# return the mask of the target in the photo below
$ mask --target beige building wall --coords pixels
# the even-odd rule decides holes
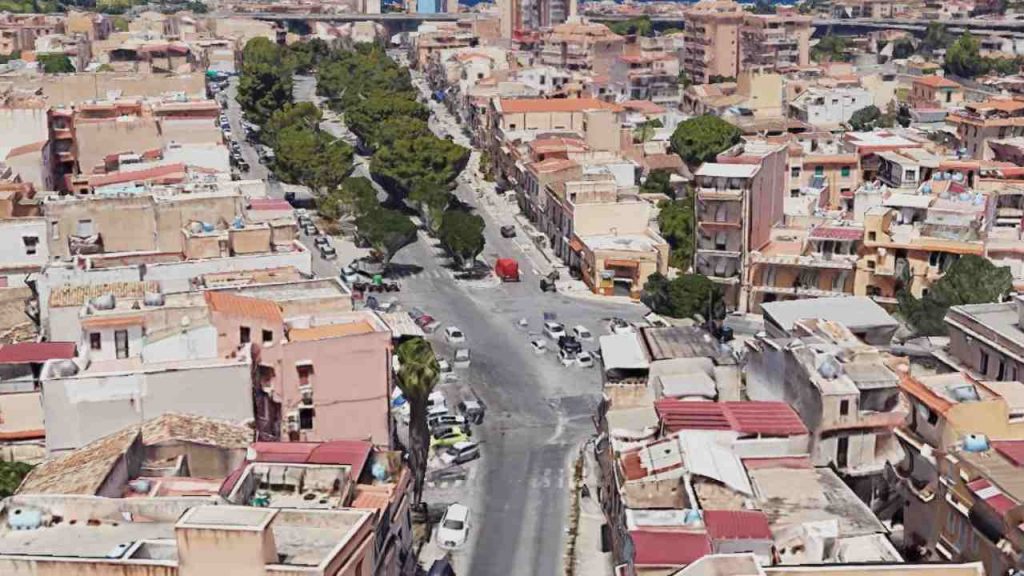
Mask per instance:
[[[580,237],[593,235],[614,234],[624,235],[631,234],[645,234],[648,229],[651,216],[651,206],[648,202],[639,201],[635,202],[625,202],[586,204],[575,204],[573,222],[575,234]]]
[[[49,134],[47,112],[44,107],[22,108],[14,108],[0,107],[0,159],[5,158],[11,149],[25,145],[48,140]]]
[[[781,116],[783,111],[783,77],[779,74],[744,72],[737,75],[737,93],[747,97],[743,106],[752,110],[756,117],[774,117]]]

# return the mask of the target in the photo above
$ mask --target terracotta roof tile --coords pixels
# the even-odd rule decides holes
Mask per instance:
[[[753,510],[704,510],[704,521],[708,534],[712,540],[746,540],[753,539],[768,540],[772,539],[768,518],[764,512]]]
[[[212,311],[234,316],[239,316],[253,318],[258,318],[272,322],[283,322],[281,311],[277,304],[269,300],[236,295],[228,292],[209,291],[205,293],[206,303]]]
[[[148,292],[160,292],[160,284],[155,281],[127,281],[123,282],[102,283],[83,285],[74,285],[68,284],[62,285],[51,291],[49,298],[50,307],[82,306],[89,300],[108,294],[112,294],[117,298],[127,298],[140,299]]]
[[[764,401],[702,402],[693,402],[664,397],[655,403],[655,408],[664,427],[670,432],[682,430],[731,430],[744,434],[772,436],[789,436],[808,434],[807,429],[795,411],[787,403]]]
[[[89,180],[89,185],[94,187],[133,182],[157,180],[179,180],[185,178],[186,168],[182,162],[168,165],[133,171],[119,171],[101,175],[91,176]]]
[[[49,141],[45,140],[43,141],[26,144],[13,148],[8,151],[7,157],[11,158],[40,151]]]
[[[919,84],[934,88],[959,88],[960,84],[952,80],[935,75],[930,75],[913,79],[913,84]]]
[[[41,363],[51,359],[71,359],[75,356],[76,345],[72,342],[26,342],[24,343],[7,344],[0,346],[0,364],[12,364]]]
[[[362,320],[363,321],[344,323],[323,325],[310,328],[294,328],[288,331],[288,335],[289,341],[295,342],[310,341],[370,333],[375,332],[374,328],[369,322]]]
[[[629,534],[634,546],[634,563],[638,566],[661,567],[683,567],[712,552],[711,544],[707,534],[700,532],[660,529],[631,530]]]

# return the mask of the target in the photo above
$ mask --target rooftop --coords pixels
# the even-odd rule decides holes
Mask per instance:
[[[252,318],[259,318],[269,322],[280,323],[284,321],[279,306],[270,300],[241,296],[227,292],[209,291],[205,293],[206,301],[211,311],[233,316]]]
[[[809,432],[797,413],[787,403],[765,401],[699,402],[680,400],[672,398],[662,398],[655,403],[655,407],[667,432],[676,432],[682,430],[731,430],[739,433],[760,436],[784,436],[805,435]]]
[[[23,342],[25,343],[6,344],[0,345],[0,364],[14,364],[41,363],[53,359],[69,359],[74,358],[76,350],[76,344],[72,342]]]
[[[643,234],[605,234],[603,235],[595,235],[581,236],[580,240],[586,247],[592,251],[603,250],[620,251],[641,252],[649,252],[655,250],[659,243],[656,239],[651,236]]]
[[[794,300],[790,301],[780,301],[761,304],[766,323],[771,322],[787,332],[791,331],[798,321],[804,319],[816,319],[837,322],[854,332],[865,329],[880,327],[898,327],[897,321],[869,297],[853,296]]]
[[[591,98],[557,98],[553,99],[539,98],[522,98],[520,99],[498,99],[497,104],[498,111],[504,114],[533,113],[581,112],[589,110],[609,110],[615,112],[620,112],[624,110],[622,106]]]
[[[698,177],[750,178],[754,176],[760,168],[760,164],[742,164],[720,163],[712,163],[708,162],[701,165],[695,174]]]

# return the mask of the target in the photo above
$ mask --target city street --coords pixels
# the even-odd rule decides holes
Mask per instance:
[[[596,340],[584,343],[585,350],[597,349],[596,337],[608,333],[605,319],[614,316],[638,322],[647,309],[634,304],[615,303],[539,291],[539,280],[551,267],[520,231],[520,238],[505,239],[499,233],[499,226],[513,222],[511,213],[504,209],[477,211],[486,219],[486,246],[481,258],[492,265],[498,256],[518,258],[522,276],[521,283],[470,282],[454,279],[447,256],[436,242],[421,231],[417,241],[398,252],[392,263],[403,290],[396,295],[404,311],[416,306],[441,321],[442,328],[429,337],[439,354],[450,359],[454,349],[443,340],[443,326],[456,325],[465,333],[472,356],[471,367],[456,370],[459,379],[441,385],[451,407],[464,398],[480,398],[488,410],[484,423],[474,429],[473,439],[481,443],[482,458],[465,465],[465,477],[429,481],[423,497],[432,507],[458,501],[471,509],[469,542],[451,555],[458,573],[478,576],[520,574],[552,575],[561,571],[566,534],[573,459],[580,444],[593,434],[592,415],[601,395],[600,368],[563,367],[557,360],[557,343],[547,339],[548,352],[536,355],[529,341],[544,338],[540,331],[545,314],[553,316],[569,330],[579,323],[593,331]],[[456,124],[441,106],[431,106],[437,118],[430,122],[435,132],[448,133],[466,142]],[[461,179],[456,193],[462,201],[480,207],[475,176]],[[297,100],[315,101],[315,80],[298,77],[294,88]],[[334,277],[345,259],[325,263],[313,249],[315,273]],[[251,147],[243,144],[243,152],[256,178],[262,170]],[[336,122],[325,122],[322,127],[338,137],[350,137],[344,127]],[[366,159],[357,156],[354,175],[369,177]],[[241,114],[232,99],[231,118],[233,129]],[[341,255],[344,239],[334,239]],[[525,317],[529,327],[518,326]]]

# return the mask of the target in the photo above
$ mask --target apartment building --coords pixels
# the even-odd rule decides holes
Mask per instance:
[[[1015,100],[1000,99],[981,102],[965,102],[962,108],[950,112],[946,118],[946,122],[952,125],[956,130],[960,145],[974,159],[991,159],[994,155],[987,143],[993,140],[1024,136],[1024,102]]]
[[[614,61],[609,74],[609,79],[613,92],[621,94],[625,100],[649,101],[671,108],[677,108],[680,102],[679,73],[679,59],[674,55],[660,54],[651,55],[621,56]]]
[[[748,342],[746,371],[748,396],[753,400],[786,402],[795,408],[811,432],[810,457],[815,466],[833,466],[866,502],[871,502],[883,487],[882,474],[887,462],[899,458],[899,446],[893,431],[903,420],[905,413],[899,406],[898,377],[886,364],[882,353],[875,347],[864,343],[839,322],[824,320],[800,320],[795,325],[787,338],[764,337]],[[833,306],[843,306],[843,301],[831,300]]]
[[[880,203],[866,210],[863,217],[865,236],[863,244],[865,251],[858,263],[854,294],[873,296],[879,303],[894,304],[898,285],[919,298],[961,254],[984,254],[984,234],[989,226],[990,199],[987,194],[970,190],[962,182],[941,177],[922,184],[917,194],[895,191],[883,194]]]
[[[946,109],[961,105],[964,100],[963,86],[952,80],[940,76],[930,75],[913,78],[910,96],[911,104],[919,108],[936,107]]]
[[[832,17],[838,19],[855,19],[860,18],[882,20],[899,17],[907,14],[911,7],[911,3],[891,0],[840,0],[832,5]]]
[[[778,6],[775,14],[764,15],[746,14],[740,34],[740,49],[741,71],[782,72],[807,67],[810,63],[810,37],[812,32],[810,16],[801,15],[791,8]]]
[[[556,25],[541,33],[539,47],[539,62],[545,65],[572,71],[585,71],[597,74],[608,74],[615,60],[623,54],[625,39],[614,33],[606,26],[602,24],[585,22],[570,22]]]
[[[64,17],[39,14],[19,14],[5,13],[0,16],[0,55],[8,56],[16,52],[35,50],[35,43],[37,38],[63,33],[65,29],[65,22]]]
[[[749,303],[749,273],[750,253],[761,248],[770,241],[772,228],[782,222],[788,148],[785,144],[772,144],[762,141],[742,143],[718,156],[717,162],[703,164],[696,172],[697,206],[696,212],[697,230],[695,270],[723,286],[727,307],[746,311]]]
[[[685,11],[684,46],[681,67],[691,81],[698,84],[708,83],[711,77],[735,78],[740,70],[740,48],[742,39],[741,32],[745,19],[745,13],[739,5],[731,0],[703,0],[691,6]]]

